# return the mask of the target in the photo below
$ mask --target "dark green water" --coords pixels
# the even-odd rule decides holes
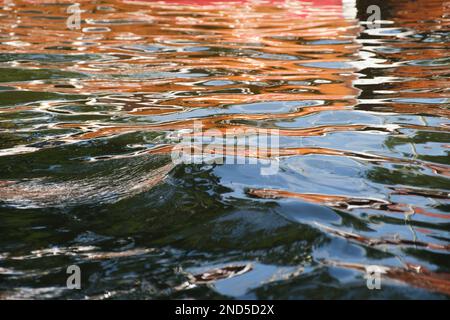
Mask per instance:
[[[67,299],[237,298],[256,299],[298,299],[447,298],[450,291],[450,245],[449,159],[450,137],[448,76],[450,70],[448,9],[443,1],[375,1],[381,8],[382,24],[376,29],[368,29],[366,9],[372,2],[359,1],[346,19],[339,1],[308,3],[244,3],[204,6],[172,4],[128,3],[116,1],[81,2],[81,29],[66,28],[67,5],[16,1],[12,7],[0,7],[0,298]],[[279,129],[282,154],[275,162],[280,170],[269,176],[260,173],[267,164],[173,164],[169,151],[154,152],[161,147],[170,147],[192,127],[192,120],[202,121],[205,129]],[[374,264],[393,271],[382,277],[382,290],[368,290],[363,268]],[[66,289],[67,266],[78,265],[81,269],[81,290]],[[232,266],[243,273],[199,281],[200,275]]]

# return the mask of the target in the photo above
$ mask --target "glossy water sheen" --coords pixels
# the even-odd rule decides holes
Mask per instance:
[[[341,1],[216,3],[188,1],[157,3],[146,1],[81,1],[82,30],[68,30],[66,24],[68,3],[13,1],[14,5],[0,9],[0,298],[403,298],[448,298],[450,291],[449,230],[449,73],[450,69],[448,9],[442,1],[383,1],[381,28],[367,29],[365,25],[367,2],[358,2],[356,19],[344,18]],[[262,162],[251,165],[171,164],[170,151],[176,137],[185,134],[195,119],[202,119],[203,129],[280,129],[279,173],[269,176],[261,175]],[[386,266],[381,291],[366,289],[365,265]],[[82,290],[66,290],[66,266],[78,264],[82,271]]]

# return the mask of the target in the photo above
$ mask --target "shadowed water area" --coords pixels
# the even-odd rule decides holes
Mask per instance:
[[[116,299],[197,298],[300,299],[432,298],[447,299],[450,295],[450,172],[449,69],[450,4],[442,1],[309,1],[247,1],[231,2],[199,1],[80,1],[81,28],[67,28],[69,1],[9,1],[0,7],[0,298]],[[224,157],[229,163],[182,163],[172,161],[172,150],[183,137],[197,141],[198,134],[237,146],[212,155]],[[271,129],[279,130],[279,154],[249,152],[245,147],[257,143],[253,136]],[[383,266],[382,290],[368,290],[366,283],[366,266]],[[82,273],[81,291],[66,289],[67,266],[78,265]],[[381,6],[380,26],[367,25],[367,7],[372,4]],[[275,162],[279,170],[267,176],[263,170]],[[222,134],[237,131],[236,140]],[[196,156],[209,152],[197,147]],[[198,132],[191,130],[198,123]]]

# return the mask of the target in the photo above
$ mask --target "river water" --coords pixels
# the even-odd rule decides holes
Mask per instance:
[[[180,298],[314,299],[427,298],[447,299],[450,294],[450,180],[449,64],[450,4],[442,1],[349,1],[345,0],[216,2],[212,1],[78,1],[79,7],[68,1],[8,1],[0,9],[0,298],[123,299]],[[191,160],[174,161],[174,149],[186,137],[197,146],[204,146],[206,140],[233,146],[212,152],[197,147]],[[67,289],[67,269],[72,264],[81,269],[81,290]],[[269,153],[246,148],[259,144],[257,137],[269,133],[277,138]],[[381,270],[381,290],[368,289],[367,271],[372,265]],[[367,9],[372,4],[379,6],[381,17],[373,23]]]

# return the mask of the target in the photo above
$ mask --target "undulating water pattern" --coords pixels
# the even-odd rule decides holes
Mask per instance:
[[[77,1],[82,11],[80,29],[67,28],[69,1],[8,1],[0,8],[0,298],[150,299],[155,298],[445,298],[450,297],[449,107],[449,6],[444,1],[344,1],[339,0],[218,2],[214,1]],[[261,159],[258,153],[248,153],[239,148],[223,154],[226,159],[256,160],[252,163],[181,163],[172,161],[171,152],[181,137],[190,136],[195,122],[200,123],[200,131],[218,135],[231,130],[257,133],[270,129],[279,129],[279,154]],[[367,290],[365,275],[366,266],[383,266],[382,290]],[[82,270],[82,290],[66,289],[67,267],[76,264]],[[380,26],[368,25],[366,9],[371,3],[381,6]],[[268,176],[262,173],[268,162],[276,162],[279,171]],[[236,139],[248,145],[256,141],[244,136]]]

